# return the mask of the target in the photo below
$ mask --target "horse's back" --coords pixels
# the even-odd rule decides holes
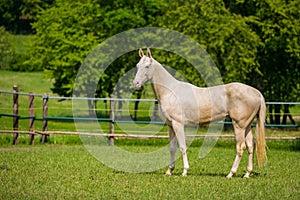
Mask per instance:
[[[241,83],[235,82],[233,83],[225,84],[225,88],[227,100],[234,101],[234,102],[239,101],[241,101],[248,104],[248,103],[255,102],[260,102],[260,99],[262,95],[258,90],[248,85]]]
[[[256,89],[252,87],[245,84],[235,82],[235,83],[226,84],[225,86],[226,96],[226,101],[228,113],[231,118],[242,127],[247,126],[253,119],[257,113],[259,111],[261,102],[262,94]]]

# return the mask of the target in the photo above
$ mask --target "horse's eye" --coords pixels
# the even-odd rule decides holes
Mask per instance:
[[[146,69],[150,68],[149,67],[149,65],[145,66]]]

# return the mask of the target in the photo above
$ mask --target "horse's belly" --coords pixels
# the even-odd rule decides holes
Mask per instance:
[[[223,113],[221,114],[217,114],[213,116],[209,116],[200,118],[200,119],[198,123],[199,125],[203,125],[208,124],[212,122],[219,121],[221,121],[225,119],[226,115],[227,114]]]
[[[192,112],[186,112],[185,115],[186,122],[185,124],[197,125],[201,125],[208,124],[211,122],[223,120],[227,116],[226,109],[219,109],[217,110],[205,108],[199,108],[199,109],[191,111]]]

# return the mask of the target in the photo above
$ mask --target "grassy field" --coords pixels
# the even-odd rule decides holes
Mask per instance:
[[[107,167],[90,155],[82,145],[36,145],[35,147],[21,146],[0,149],[0,199],[262,199],[300,199],[299,150],[294,149],[295,143],[284,142],[285,149],[278,149],[278,144],[271,142],[268,154],[268,166],[259,170],[255,164],[255,169],[250,179],[241,179],[246,167],[246,154],[242,159],[239,170],[236,176],[229,181],[225,177],[231,167],[234,157],[234,143],[228,142],[224,146],[224,142],[216,146],[208,156],[203,159],[198,158],[199,149],[198,145],[192,145],[188,150],[189,159],[191,168],[187,177],[181,177],[181,159],[176,161],[177,167],[170,178],[163,175],[166,168],[147,173],[136,174],[120,172]],[[139,145],[139,141],[135,141],[134,145],[118,143],[119,147],[135,152],[149,151],[149,148],[154,150],[159,147]]]

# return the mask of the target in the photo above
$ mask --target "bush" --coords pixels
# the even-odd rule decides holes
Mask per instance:
[[[34,37],[30,35],[12,35],[7,32],[4,27],[0,27],[0,70],[19,71],[27,72],[36,71],[42,71],[42,68],[34,67],[29,60],[29,52],[31,45],[32,41]]]
[[[15,71],[24,71],[28,72],[35,71],[42,71],[41,67],[34,66],[30,60],[30,54],[32,46],[33,40],[34,42],[35,36],[33,35],[12,35],[12,39],[11,41],[13,45],[15,52],[10,70]]]
[[[1,26],[0,29],[0,69],[9,69],[10,65],[11,66],[13,59],[14,52],[12,44],[10,42],[9,38],[10,36],[8,32],[6,32],[5,28]]]
[[[15,52],[14,55],[10,68],[7,70],[16,71],[27,72],[38,71],[42,71],[42,69],[40,68],[35,67],[28,62],[29,56],[28,54],[24,53]]]

